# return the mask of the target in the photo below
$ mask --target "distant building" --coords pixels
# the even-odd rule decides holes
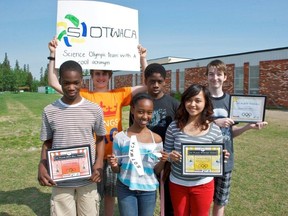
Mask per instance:
[[[288,98],[287,94],[288,90],[288,47],[279,48],[255,51],[233,54],[194,59],[171,57],[167,57],[148,60],[148,64],[157,62],[163,65],[167,71],[166,93],[182,92],[193,83],[199,83],[207,86],[206,66],[211,60],[219,59],[226,63],[228,70],[228,78],[225,83],[224,90],[230,93],[245,94],[255,95],[259,94],[267,96],[267,105],[271,107],[288,108]],[[133,86],[141,84],[141,72],[134,72],[114,71],[109,88],[117,88],[125,86]]]
[[[39,86],[38,89],[38,93],[53,94],[57,93],[56,92],[55,89],[49,86]]]

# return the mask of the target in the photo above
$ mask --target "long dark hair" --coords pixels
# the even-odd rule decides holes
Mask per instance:
[[[187,111],[185,107],[185,102],[191,98],[197,95],[202,91],[203,91],[205,100],[205,106],[202,113],[201,114],[200,119],[200,123],[199,121],[200,126],[203,126],[202,129],[205,130],[208,128],[209,123],[213,121],[213,116],[212,118],[213,112],[213,105],[210,99],[210,95],[209,91],[205,86],[198,84],[192,84],[191,86],[186,89],[183,93],[181,97],[181,102],[178,108],[175,116],[175,120],[178,128],[183,129],[187,123],[189,118],[189,114]]]

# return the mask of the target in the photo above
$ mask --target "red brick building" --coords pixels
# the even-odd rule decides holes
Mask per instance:
[[[249,95],[267,95],[267,106],[288,109],[288,47],[282,47],[284,48],[279,48],[249,52],[227,55],[217,56],[197,59],[183,60],[176,62],[169,62],[171,57],[149,60],[148,63],[158,62],[162,64],[167,71],[166,92],[168,93],[183,92],[187,87],[193,83],[207,84],[206,66],[211,60],[219,59],[226,63],[228,70],[228,78],[224,86],[224,90],[231,94],[233,93]],[[116,88],[124,86],[133,86],[141,83],[141,72],[131,72],[115,71],[111,80],[110,87],[112,88]]]

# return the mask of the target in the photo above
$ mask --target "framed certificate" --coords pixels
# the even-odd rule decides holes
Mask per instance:
[[[224,172],[224,158],[223,149],[224,143],[208,143],[206,144],[182,143],[182,175],[185,176],[222,176]]]
[[[84,145],[82,146],[75,146],[67,148],[55,149],[51,149],[47,150],[48,170],[51,178],[56,182],[61,181],[65,181],[74,179],[87,178],[91,177],[92,173],[91,150],[89,145]]]
[[[266,96],[248,95],[231,95],[230,97],[229,110],[229,118],[233,119],[236,122],[240,122],[255,123],[264,121],[265,116],[266,100]]]

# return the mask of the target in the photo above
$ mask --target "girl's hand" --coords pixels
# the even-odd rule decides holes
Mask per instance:
[[[108,163],[111,167],[117,167],[118,165],[118,160],[115,155],[116,154],[111,154],[113,155],[107,155],[107,159]]]
[[[228,150],[224,149],[223,151],[224,155],[224,163],[227,163],[227,159],[228,160],[230,156],[230,152],[229,154]]]
[[[161,155],[162,153],[162,158],[161,156],[160,161],[165,162],[168,160],[169,156],[169,154],[168,153],[164,151],[160,151]]]
[[[169,152],[169,157],[171,162],[176,162],[181,160],[182,158],[181,154],[178,152],[174,150],[170,153]]]

